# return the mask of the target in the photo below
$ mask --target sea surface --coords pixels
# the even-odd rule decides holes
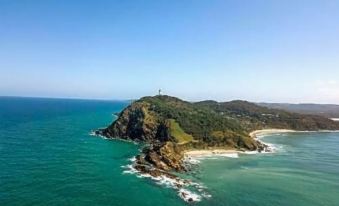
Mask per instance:
[[[105,101],[54,99],[0,97],[0,206],[29,205],[70,205],[155,206],[192,205],[183,201],[178,195],[177,191],[168,186],[159,184],[148,178],[142,178],[134,174],[126,173],[126,165],[130,164],[130,159],[138,153],[141,146],[133,143],[115,140],[108,140],[90,135],[91,131],[108,125],[116,118],[113,113],[118,112],[128,105],[129,101]],[[205,187],[211,197],[205,198],[193,205],[266,206],[279,205],[294,206],[339,206],[339,133],[294,133],[292,134],[280,134],[263,137],[264,141],[274,144],[278,149],[277,153],[267,154],[244,154],[236,158],[230,158],[224,157],[203,159],[195,166],[193,171],[184,176]]]

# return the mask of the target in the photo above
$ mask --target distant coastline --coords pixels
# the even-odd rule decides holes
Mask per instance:
[[[223,157],[221,156],[230,157],[237,157],[239,153],[240,154],[250,154],[255,153],[252,151],[245,151],[233,149],[218,149],[213,148],[209,149],[193,150],[188,150],[184,152],[186,159],[200,158],[214,156],[218,156]],[[297,132],[296,130],[280,129],[263,129],[261,130],[256,130],[249,133],[249,136],[260,141],[257,136],[260,135],[265,135],[281,133],[290,133]],[[272,146],[268,147],[267,152],[263,151],[263,153],[269,153],[274,152],[274,148]],[[262,143],[267,145],[267,144],[261,141]],[[256,153],[260,153],[256,151],[254,152]]]
[[[216,156],[223,157],[221,156],[228,157],[237,157],[239,153],[240,154],[250,154],[259,153],[261,152],[253,151],[244,151],[233,149],[218,149],[213,148],[209,149],[193,150],[188,150],[184,151],[185,156],[186,160],[188,160],[196,158],[200,158]],[[338,130],[329,130],[307,131],[301,131],[285,129],[263,129],[261,130],[256,130],[249,133],[250,137],[255,139],[268,146],[267,152],[263,151],[262,153],[271,153],[275,151],[275,149],[273,145],[264,142],[259,139],[259,138],[263,136],[270,135],[285,133],[304,133],[325,132],[339,132]],[[335,118],[338,119],[333,121],[339,121],[339,118]]]
[[[266,135],[270,134],[285,133],[297,132],[296,130],[284,129],[263,129],[261,130],[256,130],[249,133],[249,135],[253,138],[257,138],[258,135]]]

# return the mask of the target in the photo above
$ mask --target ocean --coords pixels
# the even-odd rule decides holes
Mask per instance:
[[[116,118],[113,113],[118,112],[128,105],[129,101],[109,101],[0,97],[0,206],[27,205],[96,205],[152,206],[156,205],[171,206],[175,205],[242,206],[252,205],[265,206],[279,205],[294,206],[335,206],[339,205],[339,133],[293,133],[279,134],[262,137],[263,141],[274,144],[278,149],[275,153],[265,154],[241,154],[238,158],[232,157],[217,157],[200,159],[191,172],[183,176],[203,186],[210,197],[203,197],[200,202],[186,203],[178,196],[178,192],[166,184],[160,184],[148,178],[142,178],[136,174],[125,172],[130,161],[139,151],[142,146],[129,142],[114,140],[109,140],[91,135],[91,131],[107,126]]]

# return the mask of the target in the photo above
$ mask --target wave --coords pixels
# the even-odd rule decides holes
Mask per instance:
[[[99,128],[101,129],[95,130],[90,131],[89,135],[91,136],[95,136],[105,139],[110,139],[108,138],[100,133],[101,132],[97,132],[102,129],[104,128]]]
[[[193,202],[201,201],[201,198],[202,196],[196,194],[186,189],[179,189],[178,193],[179,197],[180,197],[184,200],[188,202],[192,202],[195,201]]]
[[[139,178],[149,178],[156,182],[156,184],[165,186],[166,187],[171,188],[177,191],[178,196],[187,202],[196,202],[200,201],[204,198],[208,198],[213,197],[206,191],[206,187],[198,183],[194,182],[190,180],[182,179],[178,177],[172,177],[165,175],[156,176],[156,177],[146,173],[142,173],[134,168],[134,166],[136,159],[137,158],[133,157],[128,159],[128,160],[131,164],[126,165],[121,167],[125,169],[122,174],[133,174],[137,176]]]
[[[132,143],[136,145],[138,145],[138,142],[136,141],[126,139],[116,138],[109,138],[103,135],[99,132],[97,132],[101,130],[105,128],[100,128],[97,130],[93,130],[89,132],[90,137],[91,136],[94,136],[99,137],[106,140],[113,140],[125,142]]]
[[[251,132],[250,136],[261,143],[267,146],[264,150],[260,152],[256,151],[246,151],[242,153],[247,154],[257,154],[261,153],[262,154],[266,154],[275,153],[279,151],[282,151],[282,146],[280,145],[269,143],[266,142],[262,140],[262,138],[273,135],[276,136],[285,136],[287,132],[288,133],[293,132],[295,131],[286,130],[286,131],[279,130],[271,132],[265,132],[263,129],[261,134],[260,132],[261,130],[256,131],[260,133],[256,134],[253,135]]]

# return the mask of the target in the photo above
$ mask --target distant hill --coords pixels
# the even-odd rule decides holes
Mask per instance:
[[[295,112],[303,114],[311,114],[320,115],[329,118],[339,118],[339,105],[329,104],[298,104],[278,103],[258,103],[259,106],[262,106],[274,109],[279,109],[291,112]]]

